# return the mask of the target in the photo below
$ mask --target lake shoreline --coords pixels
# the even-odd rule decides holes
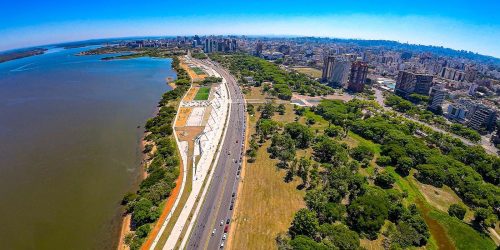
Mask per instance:
[[[124,242],[125,238],[128,233],[132,232],[131,227],[131,213],[125,213],[124,208],[122,208],[123,213],[121,217],[122,217],[121,230],[120,229],[119,239],[117,247],[118,250],[130,250],[129,246]],[[142,172],[138,174],[138,184],[147,177],[147,169],[152,160],[148,160],[148,153],[144,153],[145,146],[151,143],[144,138],[149,134],[145,130],[141,139],[140,145],[140,149],[142,153],[140,167]],[[172,77],[166,77],[166,84],[172,88],[166,92],[173,90],[177,87],[175,84]],[[159,111],[158,106],[152,114],[151,117],[155,117]],[[156,146],[152,143],[153,147],[150,154],[153,154],[156,150]]]

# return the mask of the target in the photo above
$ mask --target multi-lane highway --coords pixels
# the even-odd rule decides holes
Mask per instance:
[[[203,202],[202,207],[191,234],[186,248],[191,250],[198,249],[216,249],[221,248],[221,244],[226,242],[225,229],[229,230],[232,223],[232,217],[236,196],[236,192],[240,177],[246,123],[245,118],[245,109],[244,98],[236,81],[232,75],[219,65],[210,61],[202,62],[217,71],[227,82],[231,104],[225,137],[222,144],[220,154],[214,170],[215,171],[207,193]],[[227,222],[229,218],[229,225]]]

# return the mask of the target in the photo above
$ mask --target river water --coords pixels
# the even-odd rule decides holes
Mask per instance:
[[[93,47],[70,49],[52,48],[44,55],[29,57],[0,64],[0,249],[111,249],[116,247],[121,222],[119,202],[125,193],[137,185],[140,172],[140,141],[145,121],[152,116],[162,93],[169,89],[164,78],[175,76],[170,59],[141,58],[125,60],[101,61],[102,56],[75,56],[80,52]]]

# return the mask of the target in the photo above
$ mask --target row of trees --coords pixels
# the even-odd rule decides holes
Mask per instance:
[[[391,107],[395,110],[409,115],[418,119],[424,122],[432,124],[444,129],[449,132],[463,137],[473,142],[479,142],[481,138],[480,134],[475,130],[456,123],[449,125],[444,118],[420,107],[415,105],[411,102],[393,94],[391,94],[386,97],[385,104]],[[415,100],[421,100],[418,102],[427,102],[426,96],[416,94],[409,97]]]
[[[214,60],[229,68],[232,73],[242,78],[245,76],[249,76],[253,77],[256,86],[261,86],[265,82],[271,82],[272,84],[268,91],[272,95],[284,100],[290,100],[292,96],[292,91],[313,96],[318,95],[324,95],[333,93],[333,89],[318,82],[303,74],[296,72],[288,72],[282,69],[277,65],[260,58],[244,54],[220,55],[222,54],[211,54],[210,57]]]
[[[152,224],[160,217],[160,204],[164,199],[168,197],[176,185],[175,181],[179,175],[179,165],[180,161],[178,157],[176,142],[172,135],[173,134],[172,123],[175,118],[177,110],[175,103],[182,97],[189,87],[190,81],[187,72],[180,67],[178,58],[173,58],[173,66],[177,73],[176,88],[163,94],[162,98],[159,103],[159,111],[157,115],[146,122],[145,129],[148,134],[145,138],[149,143],[145,148],[144,153],[148,153],[151,161],[147,169],[148,177],[142,181],[138,191],[134,193],[127,193],[123,199],[122,203],[126,208],[126,212],[132,214],[132,224],[133,232],[126,236],[126,243],[133,249],[139,249],[151,229]],[[155,145],[156,151],[152,153],[153,145]]]

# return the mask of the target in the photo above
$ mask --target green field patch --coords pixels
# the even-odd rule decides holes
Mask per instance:
[[[204,75],[205,73],[201,68],[197,67],[191,67],[191,68],[193,71],[194,72],[198,75]]]
[[[210,88],[208,87],[200,87],[194,99],[195,100],[208,100],[209,95],[210,91]]]
[[[473,229],[473,228],[462,221],[443,212],[436,210],[432,210],[429,212],[429,216],[439,222],[446,230],[448,235],[454,243],[457,249],[482,249],[486,250],[491,249],[496,249],[496,246],[492,239],[487,235],[479,232]]]

